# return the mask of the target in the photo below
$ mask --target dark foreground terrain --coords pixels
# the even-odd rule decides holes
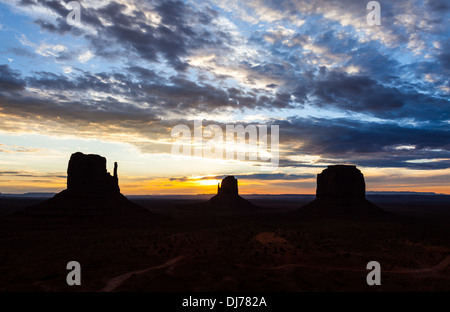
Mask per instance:
[[[77,218],[38,216],[27,216],[13,213],[43,200],[39,198],[0,197],[0,291],[318,291],[450,291],[450,196],[392,195],[374,195],[366,197],[380,207],[392,213],[389,217],[375,220],[349,216],[342,218],[306,217],[294,211],[315,196],[243,196],[261,208],[243,211],[237,210],[215,209],[203,204],[210,196],[149,197],[129,199],[155,213],[154,219],[143,222],[128,219],[122,222],[101,217]],[[66,282],[66,264],[74,259],[81,264],[82,285],[69,287]],[[367,263],[374,260],[381,264],[382,286],[367,286]]]

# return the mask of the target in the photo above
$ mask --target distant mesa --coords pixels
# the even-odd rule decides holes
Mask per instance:
[[[223,179],[221,184],[218,184],[218,191],[217,196],[220,197],[235,197],[239,196],[238,193],[238,183],[237,179],[233,176],[227,176],[227,177]]]
[[[316,195],[317,199],[331,200],[346,199],[365,199],[365,184],[364,177],[360,170],[353,165],[333,165],[324,170],[319,174],[317,176],[317,186]]]
[[[229,208],[247,208],[258,207],[253,204],[247,200],[241,197],[238,193],[238,180],[233,176],[228,176],[223,179],[221,184],[218,184],[218,189],[217,194],[210,199],[209,202],[211,204],[218,207]]]
[[[114,163],[114,170],[113,175],[107,172],[106,165],[106,158],[98,155],[88,154],[88,155],[78,152],[71,155],[68,166],[67,175],[67,189],[57,194],[53,197],[35,206],[25,209],[24,213],[30,215],[37,215],[60,216],[64,217],[71,216],[79,217],[116,215],[128,216],[132,216],[137,213],[142,214],[150,214],[149,211],[131,202],[124,196],[120,192],[118,181],[118,164]]]
[[[299,209],[303,212],[325,216],[334,216],[338,215],[342,216],[380,215],[386,214],[386,212],[369,201],[365,197],[365,189],[366,189],[364,177],[360,170],[353,165],[330,165],[317,176],[317,180],[316,199]]]
[[[67,191],[73,193],[80,193],[101,195],[110,194],[116,194],[120,193],[120,189],[118,183],[117,171],[118,167],[117,162],[114,163],[114,176],[107,172],[106,165],[106,158],[101,156],[92,154],[86,155],[80,152],[78,152],[71,155],[69,162],[67,174]]]

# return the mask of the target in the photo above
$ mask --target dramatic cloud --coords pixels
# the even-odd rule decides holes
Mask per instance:
[[[30,133],[87,138],[129,143],[145,154],[170,154],[171,128],[178,124],[192,125],[194,119],[202,119],[204,124],[276,124],[280,126],[280,172],[264,175],[241,170],[242,176],[251,179],[298,180],[311,178],[310,171],[293,173],[294,168],[309,169],[332,163],[351,162],[363,167],[438,170],[450,168],[450,111],[449,107],[450,73],[449,33],[450,5],[444,0],[381,2],[381,26],[368,26],[366,3],[358,0],[328,1],[297,0],[207,1],[202,2],[141,0],[81,1],[81,24],[71,26],[65,21],[70,9],[67,1],[51,0],[0,0],[5,17],[1,22],[0,38],[4,44],[0,52],[0,131],[17,134]],[[182,181],[184,173],[172,175],[173,181]]]
[[[7,65],[0,65],[0,91],[10,92],[11,91],[23,90],[25,86],[25,82],[24,81],[20,79],[20,74],[14,71],[6,64]]]
[[[289,154],[293,156],[305,154],[314,155],[319,155],[331,162],[348,162],[368,167],[408,167],[418,169],[438,169],[449,168],[450,150],[450,141],[446,138],[450,137],[450,127],[432,126],[415,127],[411,125],[401,125],[389,123],[381,123],[339,119],[330,120],[311,118],[294,118],[280,124],[281,133],[280,134],[282,144],[299,147],[290,149]],[[281,162],[284,166],[300,165],[304,164],[293,161],[288,157]]]

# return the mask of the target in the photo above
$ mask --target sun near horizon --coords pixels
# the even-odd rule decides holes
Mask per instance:
[[[316,190],[316,177],[327,165],[312,167],[307,172],[303,171],[302,177],[297,174],[273,173],[268,174],[237,172],[198,175],[166,177],[147,177],[143,174],[139,175],[126,175],[125,172],[136,173],[131,167],[127,167],[137,162],[125,162],[124,166],[119,160],[119,185],[123,194],[128,195],[183,195],[216,194],[218,185],[226,175],[235,175],[239,182],[239,191],[240,195],[263,194],[277,195],[290,194],[307,194],[314,195]],[[427,185],[415,186],[417,179],[426,179],[430,177],[424,171],[406,172],[396,178],[402,183],[397,183],[389,188],[386,187],[385,178],[395,174],[395,169],[386,169],[382,171],[358,167],[364,175],[366,182],[366,191],[373,192],[431,192],[439,194],[450,194],[449,186]],[[25,174],[5,184],[5,180],[0,180],[0,187],[4,193],[18,194],[29,193],[59,192],[66,189],[67,176],[65,171],[57,173],[42,173],[39,181],[33,176]],[[112,172],[113,161],[107,161],[108,171]],[[139,172],[144,173],[146,168],[141,168]],[[235,167],[238,165],[234,162],[230,166]],[[205,163],[205,159],[199,159],[203,164]],[[3,173],[3,176],[8,176],[8,173]],[[53,163],[56,158],[52,158]]]
[[[450,127],[448,70],[449,66],[449,28],[435,22],[447,19],[446,12],[427,2],[407,1],[408,5],[398,2],[382,6],[382,16],[379,26],[368,23],[366,3],[327,1],[318,6],[277,4],[260,1],[233,1],[232,5],[218,1],[177,1],[83,1],[79,23],[68,23],[66,18],[71,9],[63,0],[59,5],[46,1],[0,0],[0,149],[0,193],[57,192],[65,188],[67,163],[71,154],[77,151],[102,155],[108,159],[108,171],[116,160],[119,164],[120,187],[124,194],[182,194],[215,193],[217,184],[224,175],[238,176],[241,194],[315,194],[316,175],[329,165],[341,163],[355,164],[364,174],[368,191],[406,191],[450,194]],[[257,159],[229,159],[198,153],[200,147],[214,138],[222,142],[228,127],[254,127],[259,133],[248,135],[248,140],[256,138]],[[264,132],[267,128],[276,133],[277,162],[268,163]],[[173,154],[173,146],[182,135],[186,135],[193,153],[188,157]],[[269,171],[260,169],[267,164],[274,165]]]

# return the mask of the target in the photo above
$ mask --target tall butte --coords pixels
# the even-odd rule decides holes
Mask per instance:
[[[386,212],[369,201],[365,197],[365,191],[366,187],[364,177],[361,171],[353,165],[331,165],[317,175],[317,181],[316,198],[315,200],[300,208],[300,211],[307,214],[318,215],[325,217],[330,216],[373,216],[386,214]]]
[[[23,213],[33,215],[61,216],[63,217],[72,216],[76,217],[97,216],[115,216],[119,215],[126,216],[149,214],[147,210],[131,202],[124,196],[120,192],[118,181],[118,164],[114,163],[114,172],[112,176],[106,169],[107,162],[106,158],[98,155],[88,154],[88,155],[78,152],[71,155],[68,166],[67,175],[67,189],[57,194],[52,198],[32,207],[27,208]]]
[[[74,194],[91,194],[100,196],[110,194],[120,194],[120,189],[118,183],[118,174],[117,176],[118,165],[116,161],[114,164],[114,175],[112,176],[107,172],[106,165],[107,163],[106,158],[101,156],[92,154],[86,155],[80,152],[78,152],[71,155],[69,162],[67,173],[67,191]]]
[[[240,209],[245,208],[252,208],[257,207],[247,200],[241,197],[238,193],[238,180],[233,176],[228,176],[223,179],[221,184],[218,184],[218,189],[217,194],[210,199],[209,202],[212,205],[219,208],[236,208]]]

